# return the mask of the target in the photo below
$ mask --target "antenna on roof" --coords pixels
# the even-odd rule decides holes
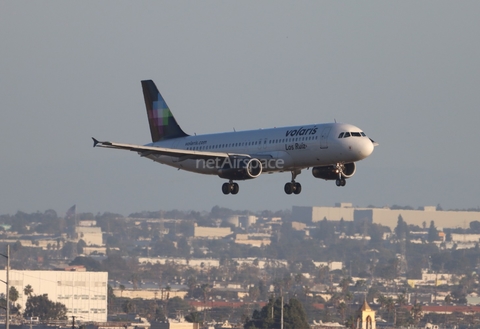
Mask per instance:
[[[334,118],[334,122],[336,123],[336,118]]]
[[[233,127],[233,131],[236,132],[235,127]]]

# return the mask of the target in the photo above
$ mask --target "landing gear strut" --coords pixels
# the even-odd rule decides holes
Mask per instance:
[[[239,191],[239,185],[231,180],[227,183],[224,183],[222,186],[222,192],[226,195],[230,194],[230,193],[234,195],[238,193]]]
[[[296,194],[300,194],[302,189],[301,184],[295,181],[296,176],[302,172],[299,170],[296,171],[292,171],[291,174],[292,174],[292,178],[291,182],[286,183],[284,187],[284,189],[285,193],[289,195],[293,193]]]
[[[336,186],[341,187],[345,186],[346,185],[346,181],[344,177],[343,176],[343,172],[345,167],[343,164],[339,163],[337,163],[336,166],[336,173],[338,173],[338,177],[336,180]]]

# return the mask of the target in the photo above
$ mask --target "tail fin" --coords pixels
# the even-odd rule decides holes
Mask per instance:
[[[176,121],[166,103],[152,80],[141,81],[147,112],[151,134],[153,142],[174,138],[188,136],[180,127]]]

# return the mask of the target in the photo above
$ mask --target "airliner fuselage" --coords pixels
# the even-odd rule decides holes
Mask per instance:
[[[147,144],[149,146],[179,149],[193,151],[222,152],[236,154],[247,154],[253,157],[265,159],[283,159],[283,166],[270,166],[267,171],[262,169],[262,173],[289,171],[299,168],[306,168],[334,164],[341,162],[354,162],[359,161],[367,157],[373,152],[374,146],[371,140],[363,134],[362,130],[350,124],[336,123],[325,123],[323,124],[296,126],[222,133],[183,137]],[[179,161],[176,157],[152,154],[147,157],[157,162],[181,169],[198,173],[217,175],[219,170],[214,166],[201,165],[206,161],[201,159]],[[346,138],[338,138],[341,132],[356,133],[356,136],[350,136]]]

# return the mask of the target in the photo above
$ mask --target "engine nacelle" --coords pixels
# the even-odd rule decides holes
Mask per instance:
[[[261,161],[255,158],[235,158],[230,161],[222,168],[218,170],[218,177],[231,180],[243,180],[257,178],[262,172],[262,165]]]
[[[327,180],[335,180],[339,178],[339,170],[343,178],[350,178],[355,174],[356,170],[356,166],[354,162],[341,165],[343,167],[339,168],[337,166],[333,165],[316,167],[312,168],[312,173],[314,177]]]

